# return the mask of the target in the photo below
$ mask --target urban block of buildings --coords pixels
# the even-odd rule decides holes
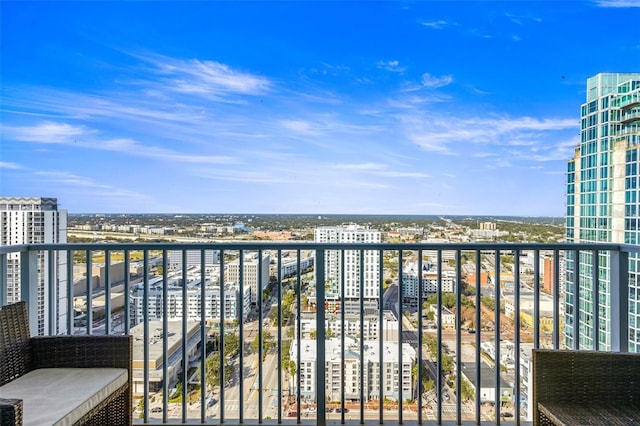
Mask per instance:
[[[398,343],[385,341],[382,356],[383,363],[380,365],[379,341],[364,340],[364,352],[361,357],[359,340],[352,336],[345,335],[344,362],[344,382],[341,377],[342,353],[341,338],[327,339],[325,343],[326,385],[326,396],[329,401],[341,401],[343,389],[345,400],[360,401],[360,362],[364,363],[363,387],[366,401],[383,399],[402,400],[412,399],[414,384],[412,370],[417,358],[416,350],[407,343],[402,343],[402,355],[400,360]],[[304,400],[315,401],[317,355],[316,350],[316,341],[311,339],[300,340],[301,358],[297,360],[298,342],[293,340],[290,351],[290,358],[300,365],[300,395]],[[289,385],[293,393],[298,393],[296,375],[290,379]],[[399,377],[400,364],[403,376]]]

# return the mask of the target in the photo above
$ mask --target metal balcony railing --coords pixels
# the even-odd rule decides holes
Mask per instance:
[[[530,422],[530,349],[540,347],[629,351],[629,257],[637,260],[640,247],[615,244],[511,244],[501,243],[429,244],[248,242],[244,243],[180,243],[40,244],[0,247],[0,305],[19,299],[28,301],[32,334],[134,334],[134,394],[137,398],[135,422],[222,423],[305,422],[307,418],[320,425],[351,420],[399,423],[455,420],[457,424],[488,422]],[[540,291],[544,283],[551,294]]]

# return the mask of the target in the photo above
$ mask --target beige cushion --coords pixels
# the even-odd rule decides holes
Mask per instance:
[[[72,425],[80,419],[99,403],[128,381],[128,373],[126,369],[110,368],[49,368],[35,370],[0,387],[0,398],[23,399],[23,413],[24,425]]]

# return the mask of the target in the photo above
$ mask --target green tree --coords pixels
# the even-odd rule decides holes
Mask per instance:
[[[462,377],[461,384],[461,390],[460,394],[464,401],[474,400],[475,398],[475,391],[473,387],[470,382],[466,379]]]
[[[441,295],[442,305],[447,308],[451,310],[456,306],[456,295],[453,293],[442,293]],[[425,309],[429,309],[429,305],[435,305],[437,302],[437,294],[432,294],[427,297],[424,303]],[[463,294],[461,294],[461,306],[473,307],[474,305],[473,301],[469,298]]]
[[[238,335],[233,333],[225,334],[224,345],[225,357],[232,357],[238,354],[240,349],[240,340]]]
[[[263,339],[262,340],[262,347],[265,352],[270,352],[275,346],[275,340],[273,336],[268,332],[264,331],[262,335]],[[252,353],[258,353],[259,340],[258,335],[256,335],[250,346]]]
[[[481,304],[491,311],[495,311],[495,299],[487,296],[481,296]]]
[[[206,360],[205,367],[206,371],[205,382],[209,388],[214,389],[220,385],[220,353],[215,353]],[[224,368],[224,385],[229,384],[232,376],[235,371],[235,365],[225,361]]]

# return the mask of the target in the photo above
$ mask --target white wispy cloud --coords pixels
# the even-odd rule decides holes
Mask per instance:
[[[85,127],[72,125],[67,123],[61,123],[50,121],[44,121],[32,126],[3,126],[3,130],[8,138],[29,142],[34,142],[46,144],[70,144],[76,142],[78,138],[85,136],[89,133]]]
[[[435,76],[429,73],[424,73],[422,76],[421,82],[424,87],[431,88],[437,88],[447,86],[453,82],[453,78],[451,75]]]
[[[280,123],[282,127],[286,129],[294,132],[300,134],[311,136],[319,134],[320,130],[316,124],[308,121],[300,120],[281,120]]]
[[[345,170],[356,172],[360,172],[386,178],[426,178],[431,177],[427,174],[422,172],[413,172],[404,170],[402,171],[390,170],[388,165],[380,163],[368,162],[364,163],[336,164],[331,166],[332,169]]]
[[[388,61],[380,61],[377,63],[377,67],[391,72],[396,72],[401,73],[405,71],[407,67],[401,67],[399,61],[397,60],[392,60]]]
[[[510,13],[505,13],[505,15],[513,24],[520,25],[524,25],[526,20],[527,21],[532,21],[538,23],[542,22],[542,18],[528,14],[526,15],[517,15]]]
[[[20,165],[16,163],[1,161],[0,162],[0,169],[6,169],[17,170],[22,169],[24,168]]]
[[[151,158],[174,162],[214,164],[230,163],[235,161],[234,157],[218,155],[207,155],[206,153],[190,154],[161,147],[142,143],[130,138],[106,138],[99,135],[97,131],[85,127],[47,121],[30,126],[6,126],[2,129],[10,139],[18,141],[46,144],[54,144],[74,146],[80,149],[85,149],[109,151],[121,153],[133,156]]]
[[[479,158],[486,158],[495,157],[499,155],[497,153],[487,152],[477,152],[472,154],[472,157]]]
[[[436,20],[438,21],[434,21],[422,22],[422,25],[433,29],[442,29],[449,24],[447,21],[443,20]]]
[[[640,7],[640,0],[595,0],[595,4],[600,7],[611,8],[629,8]]]
[[[70,187],[80,191],[85,191],[93,197],[121,198],[130,202],[132,199],[141,200],[148,200],[152,198],[145,194],[118,186],[114,186],[97,182],[93,179],[89,177],[79,175],[75,173],[67,171],[41,171],[34,171],[33,175],[44,178],[48,182],[53,183],[57,185]]]
[[[386,166],[380,163],[366,162],[367,163],[362,163],[340,164],[336,164],[332,165],[332,168],[339,169],[347,170],[368,171],[372,171],[384,169]]]
[[[189,94],[227,94],[260,95],[270,91],[273,85],[271,81],[264,77],[234,69],[227,65],[216,61],[193,59],[186,60],[157,55],[140,57],[156,67],[154,71],[161,75],[166,76],[168,81],[171,85],[164,89],[172,90]]]
[[[564,161],[573,156],[575,148],[579,143],[579,139],[577,136],[572,138],[558,140],[554,140],[553,143],[543,144],[538,144],[534,146],[528,151],[514,152],[514,156],[520,157],[522,159],[539,162],[560,161]]]
[[[577,124],[575,119],[538,119],[530,117],[515,117],[491,118],[483,117],[457,118],[429,115],[407,115],[401,117],[407,138],[425,150],[446,154],[454,154],[451,146],[456,147],[455,152],[460,152],[459,143],[465,143],[486,144],[500,146],[529,146],[542,143],[547,132],[576,128]]]

